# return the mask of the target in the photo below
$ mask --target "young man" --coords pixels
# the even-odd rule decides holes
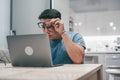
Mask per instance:
[[[50,44],[52,56],[53,64],[72,64],[74,63],[79,64],[83,62],[84,55],[84,51],[86,47],[85,48],[85,43],[81,35],[77,33],[70,32],[66,32],[64,29],[64,23],[61,19],[61,13],[55,9],[47,9],[43,11],[38,18],[39,18],[40,22],[38,23],[39,27],[41,27],[43,31],[43,32],[48,34],[50,40]]]

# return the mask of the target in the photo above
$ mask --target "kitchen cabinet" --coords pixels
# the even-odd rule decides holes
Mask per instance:
[[[100,53],[85,53],[84,64],[98,64],[98,63],[103,65],[103,71],[106,71],[105,70],[105,55]],[[103,80],[105,80],[105,75],[107,75],[103,72]]]
[[[113,53],[110,54],[111,53],[109,53],[107,54],[105,54],[105,64],[106,68],[112,67],[113,66],[117,66],[118,65],[119,67],[120,63],[120,53],[115,53],[117,54]],[[115,77],[115,80],[120,80],[120,77]],[[106,80],[108,80],[108,74],[106,72]]]
[[[98,63],[103,65],[103,80],[108,80],[108,75],[105,70],[110,66],[115,65],[120,65],[120,52],[118,51],[113,52],[115,51],[111,52],[87,52],[85,53],[84,64],[88,63],[86,64],[90,63],[88,64],[97,64]],[[120,80],[119,76],[118,78],[117,76],[115,80]]]

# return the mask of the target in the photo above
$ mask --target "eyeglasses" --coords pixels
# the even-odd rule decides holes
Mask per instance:
[[[51,24],[47,24],[42,22],[39,22],[37,23],[39,28],[44,28],[45,30],[45,28],[49,29],[53,27]]]

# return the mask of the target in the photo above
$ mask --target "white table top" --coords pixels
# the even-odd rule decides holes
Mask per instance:
[[[82,80],[96,72],[101,69],[102,69],[102,65],[100,64],[69,64],[61,66],[55,67],[12,67],[11,64],[7,64],[7,66],[4,66],[4,64],[0,64],[0,80],[2,79],[3,80],[27,80],[25,79],[30,80],[75,80],[79,78],[81,80]]]

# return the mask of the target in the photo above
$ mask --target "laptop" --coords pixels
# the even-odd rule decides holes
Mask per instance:
[[[48,35],[46,34],[31,34],[29,35],[21,35],[11,36],[7,36],[8,47],[10,55],[11,61],[13,66],[29,67],[52,67],[53,65],[51,53],[49,41]]]

